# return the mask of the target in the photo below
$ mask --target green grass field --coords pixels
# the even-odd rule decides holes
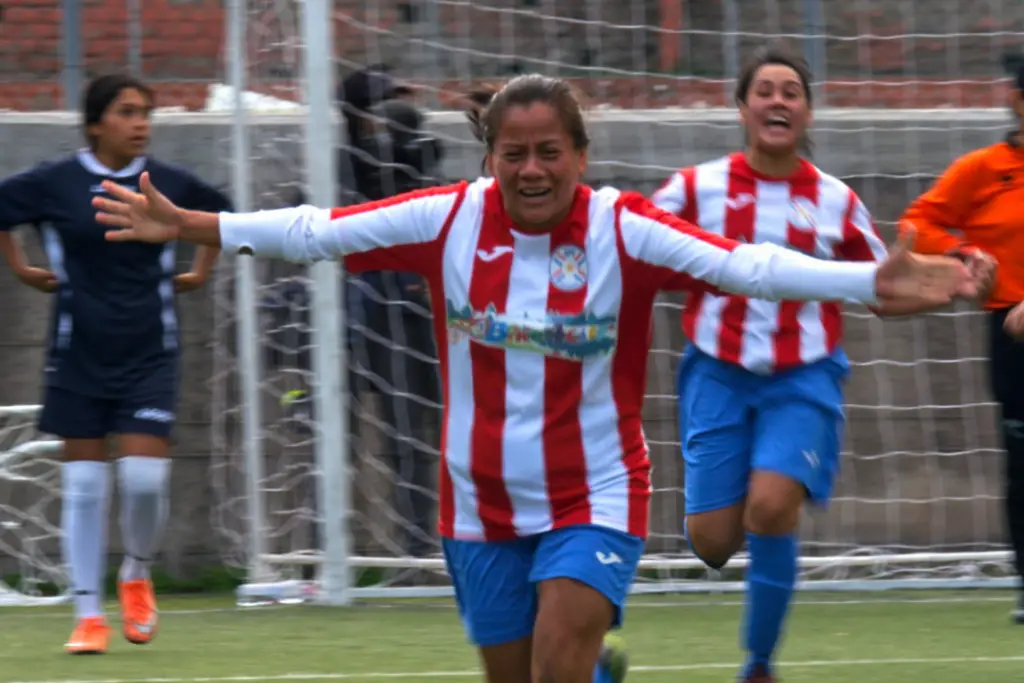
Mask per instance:
[[[0,617],[0,681],[23,683],[253,683],[264,681],[398,681],[409,683],[443,680],[480,680],[474,651],[465,643],[458,617],[448,601],[394,602],[343,608],[305,606],[235,609],[230,598],[163,598],[161,635],[150,646],[134,646],[118,638],[106,657],[70,657],[61,650],[71,626],[68,608],[2,609]],[[852,682],[948,683],[1014,681],[1024,678],[1024,626],[1012,626],[1007,614],[1013,600],[1009,592],[966,592],[804,595],[796,605],[778,670],[785,683]],[[723,596],[636,598],[630,606],[624,631],[632,657],[630,680],[640,683],[704,683],[733,681],[738,667],[737,626],[740,613],[740,595]]]

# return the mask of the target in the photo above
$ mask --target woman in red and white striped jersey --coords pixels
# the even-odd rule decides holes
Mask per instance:
[[[681,439],[685,465],[686,537],[696,555],[713,568],[721,568],[746,540],[750,556],[744,642],[749,658],[740,679],[753,683],[772,682],[771,660],[777,646],[797,575],[797,523],[805,500],[827,504],[838,471],[844,418],[842,386],[850,368],[842,346],[841,299],[799,300],[780,294],[775,297],[703,290],[689,294],[681,321],[690,343],[681,361],[678,382]],[[652,197],[657,206],[716,235],[748,244],[773,245],[833,263],[882,263],[888,254],[867,209],[853,190],[800,155],[812,117],[810,73],[803,60],[780,49],[758,51],[739,76],[735,97],[747,139],[746,150],[678,171]],[[928,307],[909,301],[876,309],[882,315],[911,314]]]
[[[417,272],[429,282],[443,383],[444,413],[439,523],[445,556],[469,639],[481,648],[487,680],[496,683],[538,680],[571,683],[620,680],[624,669],[602,647],[607,630],[617,624],[647,536],[651,465],[640,422],[653,300],[668,285],[702,292],[719,288],[761,298],[853,300],[883,306],[939,306],[970,289],[967,269],[953,258],[916,256],[899,247],[885,263],[829,263],[770,245],[748,245],[710,234],[654,208],[644,197],[611,189],[593,190],[581,183],[589,141],[580,106],[571,89],[562,81],[532,74],[512,80],[472,117],[477,135],[486,143],[489,177],[342,209],[304,207],[245,214],[188,212],[177,208],[145,180],[139,194],[114,186],[107,188],[116,199],[97,198],[98,219],[117,228],[108,239],[162,242],[179,239],[255,255],[306,262],[341,257],[350,271],[389,270]]]

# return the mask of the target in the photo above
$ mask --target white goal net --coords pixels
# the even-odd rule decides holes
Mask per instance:
[[[444,141],[445,156],[433,179],[452,180],[477,176],[482,153],[451,101],[473,84],[529,70],[569,77],[586,95],[593,142],[587,181],[650,192],[675,169],[734,151],[742,142],[730,95],[742,57],[769,39],[781,38],[810,58],[815,75],[814,162],[851,185],[869,206],[888,240],[901,210],[959,154],[997,141],[1011,125],[1000,99],[1000,56],[1020,42],[1024,9],[1016,3],[943,0],[934,7],[897,0],[834,3],[814,0],[723,0],[716,2],[600,1],[337,0],[332,23],[339,78],[369,64],[388,64],[393,75],[417,86],[419,105],[431,111],[425,126]],[[345,312],[349,349],[348,473],[325,483],[315,447],[323,425],[343,420],[341,414],[322,414],[311,395],[323,378],[316,371],[312,280],[306,269],[260,262],[255,273],[256,344],[240,340],[237,268],[225,257],[214,282],[212,303],[189,298],[195,329],[180,413],[207,416],[189,427],[189,437],[209,443],[207,499],[217,561],[251,573],[246,602],[302,598],[315,587],[323,554],[320,524],[346,533],[349,596],[429,595],[449,591],[434,529],[439,410],[432,343],[422,335],[429,319],[415,283],[388,275],[347,280]],[[804,585],[831,588],[1005,586],[1012,580],[1002,517],[1002,459],[984,363],[986,320],[980,312],[961,307],[913,319],[881,322],[859,308],[846,309],[847,349],[854,366],[847,392],[847,423],[842,474],[830,509],[805,515],[801,530]],[[292,204],[307,185],[302,108],[288,103],[300,98],[305,44],[300,14],[311,2],[252,1],[246,26],[249,148],[245,151],[255,208]],[[745,562],[741,555],[722,574],[705,572],[682,540],[683,493],[674,375],[682,345],[678,301],[661,301],[648,376],[645,428],[655,466],[651,540],[636,591],[678,591],[735,589]],[[0,441],[0,555],[58,578],[59,554],[34,554],[36,533],[57,534],[52,508],[59,485],[42,463],[28,472],[45,503],[25,499],[11,441]],[[230,176],[232,113],[222,112],[160,116],[158,153],[225,181]],[[246,379],[258,384],[258,449],[246,437]],[[335,139],[346,145],[344,125],[336,121]],[[255,352],[252,362],[240,360],[245,347]],[[347,492],[325,500],[323,490]]]

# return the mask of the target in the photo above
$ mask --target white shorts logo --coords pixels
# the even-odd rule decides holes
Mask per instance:
[[[586,286],[588,270],[585,252],[576,245],[562,245],[555,249],[550,258],[549,267],[550,280],[553,286],[560,290],[570,292],[577,291]]]
[[[144,408],[135,412],[133,417],[138,420],[155,422],[160,423],[171,423],[174,419],[174,414],[166,410],[151,408]]]

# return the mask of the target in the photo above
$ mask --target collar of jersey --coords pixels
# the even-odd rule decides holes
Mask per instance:
[[[813,164],[802,157],[799,160],[799,165],[796,171],[788,177],[782,178],[768,176],[757,171],[751,167],[744,152],[736,152],[731,155],[730,164],[731,172],[740,176],[768,182],[786,182],[791,183],[805,181],[816,182],[817,178]]]
[[[550,230],[547,234],[565,233],[573,235],[581,232],[585,233],[588,221],[591,189],[582,183],[577,183],[572,206],[565,220]],[[498,183],[495,179],[491,186],[485,192],[485,204],[487,213],[497,221],[503,231],[514,232],[523,235],[537,235],[541,233],[532,233],[519,229],[505,211],[503,197]]]
[[[94,175],[115,178],[125,178],[137,176],[143,171],[146,165],[147,158],[144,156],[135,157],[128,165],[121,169],[116,171],[109,168],[102,164],[90,150],[86,149],[82,149],[77,152],[77,158],[80,164],[88,171]]]

